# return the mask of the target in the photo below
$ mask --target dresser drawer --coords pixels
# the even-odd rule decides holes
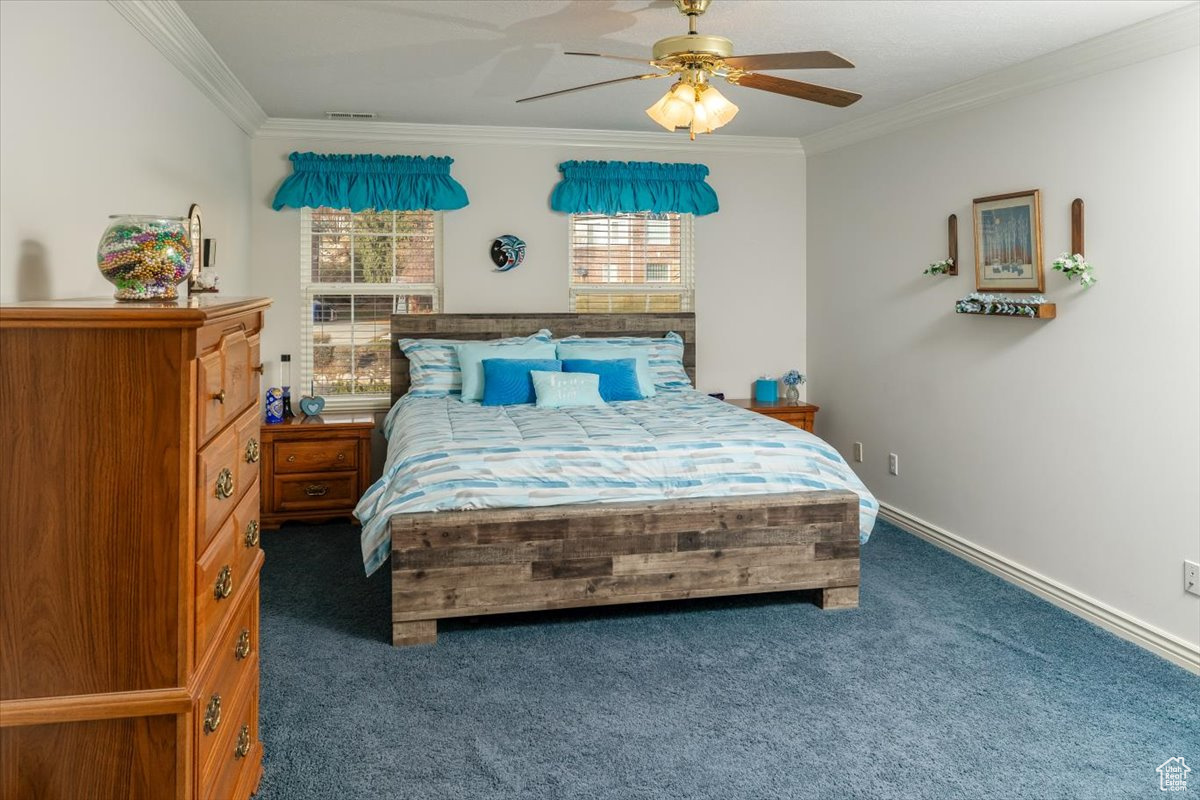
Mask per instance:
[[[237,703],[240,694],[245,692],[245,683],[257,675],[259,637],[258,617],[259,613],[259,596],[257,586],[240,595],[240,605],[223,635],[200,660],[204,671],[199,681],[199,710],[194,719],[198,764],[202,770],[213,760],[221,742],[229,736],[228,729],[235,727],[234,721],[238,715]]]
[[[197,552],[203,552],[217,531],[229,516],[237,502],[256,484],[259,470],[258,461],[247,462],[250,439],[257,441],[258,413],[256,406],[247,410],[237,422],[224,431],[200,451],[198,458],[197,505],[198,509]]]
[[[240,692],[229,720],[229,728],[214,744],[211,761],[200,769],[200,797],[209,800],[238,800],[249,797],[249,793],[254,787],[254,776],[246,773],[251,770],[258,771],[261,756],[258,738],[257,712],[259,689],[256,678]]]
[[[347,473],[324,473],[275,478],[274,485],[275,511],[316,510],[331,508],[353,507],[358,501],[359,492],[357,471]]]
[[[321,439],[313,440],[275,442],[274,447],[275,473],[298,473],[319,472],[335,470],[356,470],[358,466],[358,439]]]
[[[257,364],[252,362],[251,335],[240,322],[221,334],[216,348],[199,357],[197,392],[198,421],[201,442],[206,441],[223,427],[232,417],[240,412],[254,399],[251,393],[256,377],[254,370]]]
[[[259,475],[262,449],[260,434],[261,420],[257,404],[252,409],[238,420],[236,427],[239,476],[239,492],[245,492]]]
[[[257,482],[240,502],[233,513],[235,560],[239,574],[249,574],[255,560],[261,550],[260,541],[261,526],[260,519],[260,499]]]
[[[195,607],[195,651],[200,661],[224,621],[238,602],[249,581],[257,583],[255,560],[259,555],[256,547],[253,559],[245,556],[241,532],[236,529],[235,519],[231,516],[196,564]]]

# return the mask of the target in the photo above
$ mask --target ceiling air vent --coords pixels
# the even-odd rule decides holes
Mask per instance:
[[[376,120],[377,114],[373,112],[353,112],[329,111],[325,113],[326,118],[330,120]]]

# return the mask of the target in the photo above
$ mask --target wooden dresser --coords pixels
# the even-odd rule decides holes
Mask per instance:
[[[206,297],[177,303],[119,304],[107,299],[0,306],[0,676],[0,798],[118,798],[240,800],[257,790],[263,751],[258,737],[259,494],[259,334],[268,300]]]

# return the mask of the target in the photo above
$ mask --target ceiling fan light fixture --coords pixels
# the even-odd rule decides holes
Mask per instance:
[[[706,113],[707,119],[712,129],[722,127],[734,118],[739,110],[737,106],[728,100],[714,86],[708,85],[698,93],[698,107],[703,108]]]
[[[657,102],[645,111],[651,119],[669,131],[673,131],[677,128],[687,127],[692,123],[696,98],[696,92],[694,88],[683,81],[679,81]]]

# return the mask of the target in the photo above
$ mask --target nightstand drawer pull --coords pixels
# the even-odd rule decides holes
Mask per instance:
[[[305,494],[311,497],[320,497],[326,495],[328,492],[328,486],[321,484],[310,484],[305,489]]]
[[[250,640],[250,630],[244,628],[241,632],[234,652],[235,660],[240,661],[248,657],[251,651]]]
[[[221,698],[219,694],[214,694],[209,701],[206,707],[203,726],[205,735],[215,732],[218,728],[221,720]]]
[[[294,463],[296,460],[296,456],[294,455],[289,455],[286,460],[289,463]]]
[[[234,479],[231,470],[227,468],[223,468],[220,472],[217,479],[215,489],[215,494],[218,499],[226,499],[232,496],[234,492]]]
[[[218,575],[214,584],[214,597],[218,601],[229,597],[233,589],[232,569],[227,565],[222,567]]]
[[[251,520],[246,527],[244,535],[244,547],[251,548],[258,546],[260,539],[260,526],[258,520]]]
[[[212,399],[222,404],[224,404],[226,396],[226,391],[222,387],[222,389],[215,393],[211,395]]]
[[[257,463],[260,459],[260,446],[258,440],[252,437],[247,444],[245,452],[245,459],[247,463]]]
[[[336,457],[338,461],[344,461],[345,459],[345,455],[343,452],[339,452]]]
[[[235,750],[235,759],[239,759],[245,757],[249,752],[251,743],[248,724],[243,724],[240,729]]]

